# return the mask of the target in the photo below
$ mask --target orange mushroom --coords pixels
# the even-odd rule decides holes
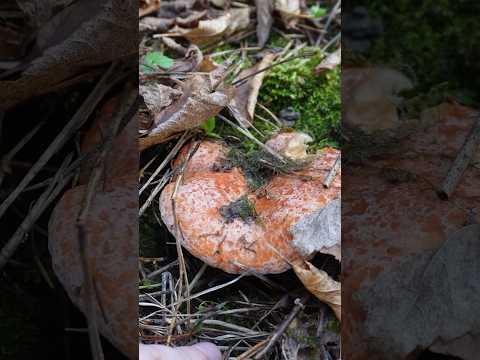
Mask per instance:
[[[303,169],[287,174],[275,176],[257,191],[250,190],[245,176],[239,168],[226,170],[218,166],[229,149],[219,142],[206,141],[201,143],[197,151],[188,161],[182,181],[175,192],[176,180],[166,186],[160,197],[160,207],[162,218],[169,229],[189,252],[210,265],[231,273],[253,272],[258,273],[281,273],[290,267],[289,263],[303,257],[292,244],[291,227],[303,217],[323,208],[329,201],[338,197],[340,189],[340,173],[329,189],[322,187],[322,181],[331,169],[339,152],[331,148],[326,148],[314,156],[314,160]],[[192,145],[189,145],[182,151],[174,164],[178,167]],[[339,256],[339,247],[324,250],[329,253]],[[175,204],[175,214],[173,211],[172,198]]]
[[[394,153],[378,156],[361,165],[350,164],[343,174],[343,180],[349,190],[342,198],[342,245],[349,253],[342,258],[342,306],[349,315],[344,318],[341,331],[349,341],[343,342],[343,357],[353,360],[375,359],[373,351],[381,358],[406,358],[408,353],[426,346],[429,340],[435,341],[436,325],[421,321],[428,329],[423,335],[425,343],[411,344],[403,343],[401,337],[387,332],[388,321],[384,321],[381,329],[372,325],[380,309],[389,306],[375,298],[359,295],[364,291],[371,288],[381,280],[381,275],[395,270],[407,259],[417,259],[430,252],[435,252],[443,246],[448,236],[472,221],[468,209],[476,209],[476,221],[480,222],[479,209],[480,189],[478,182],[480,171],[472,165],[465,172],[450,201],[441,200],[435,191],[442,183],[453,161],[460,150],[475,121],[471,116],[472,110],[456,104],[446,103],[424,112],[419,124],[420,130],[396,143]],[[374,338],[385,339],[384,345],[391,345],[390,349],[369,348]],[[398,282],[407,288],[409,274],[400,274]],[[399,298],[395,305],[399,310],[409,299]],[[468,340],[468,334],[456,333],[459,341]],[[394,348],[404,354],[391,355]],[[402,323],[401,332],[419,329],[406,329]],[[389,340],[393,336],[397,336],[395,342]],[[453,345],[442,339],[442,343]],[[387,287],[392,284],[383,284]]]
[[[112,150],[107,154],[105,161],[104,178],[94,195],[87,218],[87,260],[95,283],[96,297],[96,310],[100,333],[129,358],[138,358],[138,341],[136,320],[138,312],[136,284],[138,280],[137,268],[138,254],[138,158],[136,119],[132,119],[123,131],[114,141]],[[49,247],[54,271],[73,303],[82,311],[86,311],[84,284],[78,238],[77,219],[83,204],[86,191],[86,186],[95,162],[91,160],[83,163],[79,180],[80,185],[66,191],[55,207],[49,222]],[[114,114],[118,98],[112,98],[102,107],[98,116],[82,140],[82,152],[92,151],[102,142],[105,131]]]

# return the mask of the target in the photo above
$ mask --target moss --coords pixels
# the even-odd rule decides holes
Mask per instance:
[[[250,201],[246,195],[243,196],[227,205],[223,206],[219,209],[220,213],[227,221],[227,222],[231,222],[235,219],[239,218],[245,222],[250,222],[256,220],[257,214],[253,203]]]
[[[340,70],[327,71],[320,75],[315,75],[315,68],[323,58],[317,50],[314,56],[308,59],[299,58],[272,68],[265,77],[258,101],[277,114],[284,108],[291,107],[301,115],[295,123],[294,129],[308,133],[315,139],[312,145],[315,150],[326,145],[338,146],[339,142],[340,114],[341,105],[340,86]]]
[[[476,89],[477,85],[472,79],[472,74],[478,74],[480,67],[477,60],[480,54],[480,50],[477,45],[480,40],[480,29],[476,25],[478,21],[477,15],[480,8],[480,2],[449,0],[428,0],[420,2],[413,0],[402,0],[391,2],[377,0],[367,2],[373,16],[381,17],[386,29],[385,33],[375,42],[369,57],[373,62],[390,64],[396,67],[408,67],[414,74],[420,86],[425,90],[433,85],[447,81],[455,87]]]
[[[271,154],[262,150],[255,149],[251,150],[245,150],[244,145],[231,148],[227,156],[223,165],[223,168],[227,170],[236,167],[241,168],[246,177],[249,186],[251,190],[257,190],[271,179],[276,174],[281,173],[286,174],[304,168],[309,162],[291,161],[286,158],[284,163]]]

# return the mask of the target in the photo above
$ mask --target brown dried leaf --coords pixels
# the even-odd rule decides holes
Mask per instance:
[[[174,60],[173,65],[168,70],[168,72],[189,72],[196,71],[198,67],[203,61],[203,55],[199,48],[195,45],[191,45],[187,50],[185,54],[184,58]]]
[[[203,44],[213,42],[220,37],[225,35],[226,36],[230,35],[240,30],[247,28],[250,23],[250,8],[235,8],[237,9],[232,9],[226,12],[222,15],[214,19],[199,21],[197,27],[193,29],[189,29],[176,26],[172,31],[173,33],[177,33],[185,37],[193,44]]]
[[[184,28],[193,28],[198,26],[200,20],[204,19],[207,14],[207,10],[202,10],[204,11],[195,11],[185,17],[177,17],[176,20],[176,24],[181,27]]]
[[[139,21],[139,32],[165,32],[173,26],[176,20],[172,19],[161,18],[150,16],[146,16]]]
[[[263,48],[268,41],[273,21],[272,12],[273,14],[273,0],[255,0],[256,9],[257,13],[257,28],[256,30],[258,42],[259,47]]]
[[[147,136],[139,139],[140,151],[164,141],[174,134],[180,132],[198,127],[212,116],[214,116],[224,108],[230,101],[233,96],[233,88],[218,89],[212,92],[212,84],[209,77],[199,75],[195,75],[185,82],[186,83],[182,86],[184,91],[181,97],[170,105],[165,108],[159,113],[155,115],[155,119],[153,127],[149,131]]]
[[[147,108],[152,115],[158,114],[159,113],[182,95],[181,91],[168,86],[163,85],[158,83],[147,83],[147,84],[139,86],[139,92],[142,97]]]
[[[235,96],[229,105],[229,109],[234,117],[244,126],[247,127],[251,126],[253,119],[257,99],[266,71],[262,71],[256,75],[251,77],[238,87]],[[241,79],[254,73],[271,65],[276,56],[275,54],[267,53],[260,62],[253,66],[240,72],[237,79]]]
[[[315,69],[315,72],[317,75],[327,70],[332,70],[334,69],[341,64],[341,48],[330,54],[324,59],[321,62]]]
[[[347,69],[342,72],[342,102],[346,105],[342,107],[344,123],[347,127],[359,130],[367,134],[372,134],[377,131],[389,131],[399,127],[401,124],[399,120],[397,106],[394,100],[399,92],[413,87],[411,80],[398,71],[388,68],[376,67],[378,68],[355,68]]]
[[[341,320],[341,284],[332,279],[326,272],[317,268],[307,261],[303,263],[298,262],[291,264],[296,274],[307,289],[316,297],[321,301],[329,305],[332,309],[339,320]]]
[[[160,9],[161,4],[161,0],[141,0],[140,2],[139,13],[139,17],[142,17],[152,13]]]
[[[52,32],[45,30],[46,33],[52,33],[50,38],[41,39],[41,43],[47,46],[39,56],[26,65],[24,70],[19,79],[0,81],[0,96],[2,108],[9,108],[31,97],[47,93],[52,87],[57,86],[68,79],[72,79],[90,67],[97,66],[128,55],[134,54],[138,51],[137,26],[136,19],[132,19],[131,14],[136,11],[137,4],[131,1],[115,0],[110,0],[102,5],[98,5],[98,11],[88,13],[88,18],[81,22],[70,18],[78,16],[77,12],[66,12],[70,15],[54,20],[66,25],[70,30],[66,36],[59,30]],[[78,24],[78,28],[71,29],[70,22]],[[92,5],[91,0],[87,3],[82,1],[77,3]]]

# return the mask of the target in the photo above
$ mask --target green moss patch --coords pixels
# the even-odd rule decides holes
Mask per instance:
[[[233,222],[234,219],[240,219],[245,222],[251,222],[256,220],[257,216],[254,205],[248,198],[246,195],[243,196],[227,205],[223,206],[219,209],[221,215],[229,222]]]

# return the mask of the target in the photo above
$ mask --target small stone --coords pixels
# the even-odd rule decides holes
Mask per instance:
[[[296,111],[291,107],[287,107],[287,108],[281,110],[279,115],[281,120],[288,126],[292,126],[300,117],[300,113]]]

